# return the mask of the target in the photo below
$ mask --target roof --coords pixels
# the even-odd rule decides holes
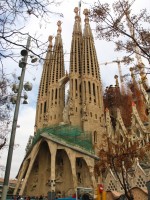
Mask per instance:
[[[64,125],[56,125],[48,127],[43,128],[38,130],[33,139],[32,146],[33,147],[39,140],[41,138],[43,133],[48,135],[52,137],[56,140],[60,141],[60,140],[70,145],[74,145],[87,151],[91,154],[94,154],[94,150],[92,142],[92,137],[90,132],[84,132],[81,128],[73,126],[66,124]]]
[[[15,179],[10,179],[9,182],[9,184],[17,184],[17,180]],[[4,182],[4,178],[0,178],[0,183],[3,183]]]

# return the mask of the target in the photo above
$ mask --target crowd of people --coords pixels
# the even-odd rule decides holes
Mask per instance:
[[[24,197],[18,196],[14,196],[13,195],[12,200],[48,200],[48,197],[47,196],[43,197],[45,196],[38,196],[40,197],[36,196],[29,197],[31,196]]]

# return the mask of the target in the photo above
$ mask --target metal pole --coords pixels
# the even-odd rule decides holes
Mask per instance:
[[[31,38],[29,35],[27,42],[26,48],[27,52],[27,54],[25,57],[24,55],[25,61],[25,65],[22,69],[20,81],[19,86],[17,97],[16,105],[15,108],[13,120],[11,133],[9,147],[8,151],[6,167],[4,181],[3,185],[2,196],[1,200],[6,200],[7,196],[8,187],[9,181],[10,172],[12,160],[13,151],[15,138],[17,124],[19,109],[21,97],[21,93],[22,93],[24,79],[26,67],[28,57],[28,51],[30,44]]]

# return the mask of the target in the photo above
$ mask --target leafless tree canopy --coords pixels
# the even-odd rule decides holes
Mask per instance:
[[[128,1],[124,0],[120,0],[114,3],[113,3],[112,7],[107,3],[102,4],[99,0],[91,9],[91,20],[95,22],[96,22],[96,27],[97,37],[101,39],[105,39],[108,41],[114,41],[116,44],[116,49],[117,51],[124,50],[130,55],[134,53],[136,53],[145,58],[150,62],[150,28],[149,30],[150,16],[146,9],[141,10],[139,14],[134,14],[132,11],[132,4],[129,4]],[[131,2],[134,3],[134,1]]]
[[[49,19],[51,14],[59,14],[50,10],[54,4],[56,7],[59,3],[54,0],[34,0],[30,1],[26,0],[1,0],[0,5],[0,59],[9,57],[13,58],[13,49],[16,47],[24,47],[25,44],[22,43],[22,41],[26,41],[28,34],[27,32],[24,32],[23,28],[24,28],[30,16],[33,15],[40,20],[45,20],[45,22],[49,16]],[[46,46],[43,42],[33,36],[31,36],[32,40],[36,45],[37,48],[43,50],[38,53],[38,55],[35,53],[37,52],[31,52],[33,53],[40,57],[45,51],[42,47]]]
[[[4,72],[0,71],[1,74],[0,79],[0,150],[4,147],[6,143],[9,130],[8,128],[10,121],[10,117],[11,119],[10,114],[11,108],[8,95],[8,86],[9,82],[5,77],[4,75],[3,77],[3,73]]]

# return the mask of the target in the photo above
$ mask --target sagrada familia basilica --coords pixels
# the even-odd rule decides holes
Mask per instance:
[[[100,159],[98,156],[99,147],[105,144],[103,135],[107,134],[112,141],[116,134],[120,139],[120,145],[127,132],[127,128],[123,120],[123,116],[117,107],[115,117],[116,118],[115,129],[112,124],[111,111],[112,108],[105,109],[100,72],[94,41],[88,15],[89,14],[87,9],[84,10],[85,19],[84,20],[84,28],[82,32],[81,19],[78,8],[74,8],[75,20],[72,35],[72,39],[70,53],[70,58],[69,73],[65,72],[64,61],[64,55],[62,38],[61,34],[62,30],[60,20],[57,24],[58,28],[54,43],[52,36],[49,36],[49,44],[45,60],[40,84],[36,110],[35,129],[34,137],[30,139],[26,153],[17,176],[18,181],[15,189],[14,194],[34,196],[42,195],[46,196],[49,191],[54,192],[64,197],[69,196],[75,193],[77,187],[93,188],[96,195],[97,184],[102,183],[107,194],[107,199],[112,200],[118,198],[123,194],[123,190],[120,186],[115,174],[109,166],[103,179],[95,175],[94,170],[95,163]],[[141,166],[137,158],[134,164],[134,175],[130,177],[130,186],[136,200],[146,200],[148,196],[148,191],[146,184],[150,179],[150,173],[147,166]],[[133,141],[138,138],[143,138],[143,146],[145,141],[150,141],[150,133],[147,127],[143,122],[135,103],[131,107],[131,121],[130,128],[132,131],[132,137]],[[65,92],[65,84],[69,82],[69,90],[67,94]],[[115,87],[111,86],[107,90],[115,91]],[[143,92],[144,97],[147,98],[146,93]],[[120,88],[116,79],[117,88]]]

